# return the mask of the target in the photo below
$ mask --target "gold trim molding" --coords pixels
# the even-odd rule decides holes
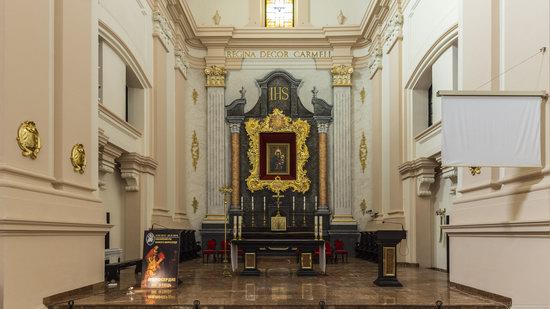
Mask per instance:
[[[200,156],[199,147],[199,143],[197,135],[195,129],[193,132],[191,148],[192,162],[195,172],[197,167],[197,166]]]
[[[209,87],[225,87],[225,76],[227,72],[225,68],[214,65],[207,67],[204,70],[207,79],[206,82],[206,86]]]
[[[340,65],[334,65],[331,70],[331,72],[333,76],[333,86],[352,86],[351,76],[352,76],[353,71],[354,71],[352,66]]]
[[[41,149],[41,142],[38,130],[34,121],[25,121],[19,125],[17,137],[16,139],[24,157],[29,157],[34,160],[37,156]]]
[[[245,124],[246,131],[249,138],[249,143],[250,147],[247,154],[250,162],[251,167],[250,174],[246,181],[248,189],[253,192],[267,188],[273,191],[283,192],[290,188],[296,192],[304,193],[308,191],[311,182],[307,176],[307,172],[304,167],[309,158],[309,152],[306,141],[310,131],[310,126],[308,122],[301,119],[293,120],[289,117],[285,116],[280,109],[274,109],[272,113],[266,117],[261,121],[257,119],[249,119]],[[278,132],[286,132],[295,133],[296,137],[296,180],[277,180],[276,188],[273,186],[274,180],[260,180],[260,133],[276,133]]]
[[[83,144],[76,144],[72,147],[70,159],[74,172],[76,172],[82,174],[84,173],[87,164],[86,159],[86,155]]]
[[[469,171],[473,177],[474,176],[481,174],[481,167],[469,167]]]
[[[367,155],[368,153],[366,139],[365,133],[363,131],[360,143],[359,152],[359,158],[363,174],[365,171],[366,167]]]

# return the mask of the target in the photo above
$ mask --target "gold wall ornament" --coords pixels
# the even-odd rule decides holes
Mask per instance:
[[[481,172],[481,167],[469,167],[469,170],[472,176],[475,176],[480,174]]]
[[[308,191],[311,183],[304,168],[309,158],[309,152],[306,141],[310,131],[310,126],[308,122],[301,119],[293,120],[289,117],[285,116],[280,109],[274,109],[273,112],[262,120],[256,119],[250,119],[245,122],[245,127],[249,140],[249,149],[247,153],[251,165],[250,174],[246,181],[248,189],[253,192],[267,188],[273,191],[271,186],[275,185],[274,189],[280,192],[290,189],[296,192],[304,193]],[[260,133],[277,133],[284,132],[295,133],[296,137],[296,180],[284,180],[278,181],[274,184],[274,180],[260,180]]]
[[[200,157],[199,148],[199,143],[195,129],[193,132],[191,148],[192,162],[194,169],[196,172],[197,165]]]
[[[366,214],[367,208],[366,200],[364,198],[360,204],[360,208],[362,212],[363,217]]]
[[[366,92],[364,87],[363,87],[359,94],[360,96],[361,103],[364,104],[365,102],[366,96]]]
[[[209,87],[223,87],[225,86],[225,82],[226,68],[213,65],[204,69],[204,72],[207,78],[206,82],[206,86]]]
[[[39,152],[41,148],[41,143],[39,133],[35,123],[32,121],[25,121],[19,125],[17,137],[16,139],[24,157],[29,157],[32,159],[36,159]]]
[[[86,155],[83,144],[76,144],[72,147],[70,159],[73,166],[73,170],[78,173],[83,174],[85,170],[86,166]]]
[[[359,152],[359,158],[363,174],[365,171],[366,167],[367,155],[368,153],[366,139],[365,133],[363,131],[360,143]]]
[[[352,66],[340,65],[334,65],[331,70],[331,72],[333,76],[333,86],[350,86],[352,85],[351,76],[353,72],[354,71]]]
[[[193,89],[192,93],[192,97],[193,103],[194,104],[196,105],[197,101],[199,95],[196,89]]]
[[[193,197],[192,205],[193,211],[193,213],[196,213],[198,209],[199,204],[197,199],[195,198],[197,197]]]

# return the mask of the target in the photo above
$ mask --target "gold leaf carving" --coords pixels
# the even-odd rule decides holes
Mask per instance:
[[[365,102],[366,96],[366,92],[364,87],[363,87],[359,94],[360,96],[361,103],[364,104]]]
[[[193,199],[192,203],[193,213],[196,213],[198,208],[199,204],[196,198],[194,196]]]
[[[363,131],[360,143],[359,152],[359,158],[362,170],[363,174],[366,168],[366,163],[368,151],[367,150],[366,137],[364,132]]]
[[[192,94],[193,105],[194,104],[198,103],[197,102],[198,97],[199,95],[197,91],[195,90],[197,89],[193,89]]]
[[[481,167],[469,167],[469,170],[472,176],[475,176],[480,174],[481,172]]]
[[[207,78],[206,85],[208,87],[212,86],[215,87],[224,87],[225,85],[225,81],[226,69],[223,67],[221,67],[213,65],[214,66],[207,67],[203,70]]]
[[[18,129],[18,134],[16,139],[24,157],[29,157],[32,159],[36,159],[39,152],[41,148],[41,143],[39,133],[35,123],[32,121],[25,121],[21,123]]]
[[[351,80],[351,76],[354,70],[353,67],[344,65],[334,65],[331,70],[331,72],[333,76],[333,86],[351,86],[352,84]]]
[[[73,170],[78,173],[83,174],[85,170],[86,166],[86,155],[83,144],[75,144],[72,149],[71,151],[71,155],[70,159],[73,166]]]
[[[193,131],[192,141],[191,148],[192,162],[195,172],[199,159],[200,155],[199,150],[199,143],[196,132],[197,131]]]
[[[245,124],[246,131],[249,138],[249,143],[250,147],[247,154],[250,162],[251,167],[250,174],[246,181],[248,189],[253,192],[267,188],[273,191],[283,192],[288,189],[303,193],[308,191],[311,183],[304,168],[309,158],[309,151],[306,144],[306,140],[309,135],[310,130],[310,126],[308,122],[301,119],[293,120],[289,117],[285,116],[280,109],[274,109],[273,112],[262,120],[256,119],[249,119]],[[277,182],[270,180],[260,180],[260,133],[272,133],[274,132],[288,132],[295,133],[296,137],[297,166],[296,167],[296,180],[277,180]]]
[[[360,208],[362,212],[363,217],[366,213],[367,207],[366,201],[364,198],[360,204]]]

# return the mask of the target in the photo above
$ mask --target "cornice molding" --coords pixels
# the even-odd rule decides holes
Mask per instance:
[[[435,176],[436,174],[435,169],[440,165],[432,159],[426,158],[420,158],[415,160],[406,162],[402,164],[398,168],[403,180],[411,178],[416,178],[417,184],[417,196],[422,197],[429,197],[432,193],[430,188],[433,183],[435,183]]]
[[[116,160],[121,164],[121,176],[126,182],[125,190],[129,192],[135,192],[139,191],[139,182],[141,174],[155,175],[156,169],[158,165],[157,161],[150,157],[141,155],[137,153],[126,153]]]
[[[173,37],[172,31],[170,28],[167,18],[158,10],[154,11],[152,16],[153,20],[153,36],[159,38],[164,47],[167,53],[169,52]]]

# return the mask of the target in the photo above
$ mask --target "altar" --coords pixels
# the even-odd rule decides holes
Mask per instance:
[[[261,273],[258,266],[258,255],[260,248],[267,246],[280,248],[287,247],[296,248],[299,253],[299,268],[297,272],[297,276],[312,276],[320,274],[313,269],[315,250],[318,249],[319,255],[319,266],[321,274],[326,274],[326,265],[325,244],[325,240],[305,239],[235,239],[231,241],[231,266],[233,272],[239,272],[238,257],[239,250],[243,250],[244,260],[244,269],[240,274],[246,276],[259,276]]]

